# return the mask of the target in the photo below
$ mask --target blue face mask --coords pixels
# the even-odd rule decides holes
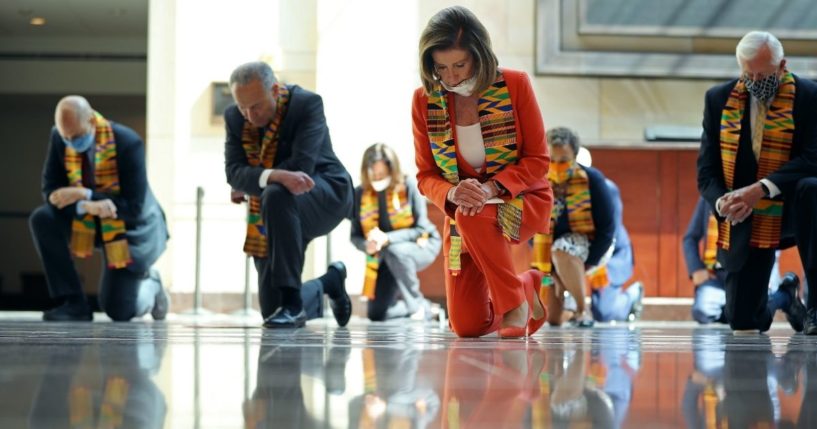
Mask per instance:
[[[74,150],[81,153],[87,151],[93,145],[94,141],[95,134],[94,132],[90,132],[75,138],[71,139],[67,139],[63,137],[63,142]]]

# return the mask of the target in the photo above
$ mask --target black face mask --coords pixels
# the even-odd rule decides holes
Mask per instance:
[[[752,96],[761,101],[766,101],[774,97],[777,93],[780,81],[777,73],[756,80],[752,80],[745,77],[743,79],[747,90]]]

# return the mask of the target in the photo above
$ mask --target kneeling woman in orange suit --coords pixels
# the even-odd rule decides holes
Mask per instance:
[[[447,301],[451,327],[457,335],[468,337],[481,336],[498,330],[501,337],[519,337],[532,334],[545,320],[545,309],[537,296],[542,276],[535,270],[516,275],[511,258],[511,245],[529,240],[536,232],[547,231],[553,196],[546,178],[549,161],[544,126],[533,90],[526,73],[498,67],[486,29],[468,9],[455,6],[440,11],[431,18],[420,39],[420,72],[423,86],[415,92],[413,100],[413,118],[418,186],[421,192],[446,214],[444,241]]]

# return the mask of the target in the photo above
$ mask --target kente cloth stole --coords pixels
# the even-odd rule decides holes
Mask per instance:
[[[120,184],[118,170],[116,145],[113,131],[109,122],[98,112],[94,112],[96,122],[95,139],[95,169],[94,176],[96,192],[115,196],[120,194]],[[125,222],[121,219],[110,219],[100,219],[103,242],[107,266],[113,269],[123,268],[132,263],[127,240]],[[91,256],[94,248],[96,232],[96,224],[95,217],[87,213],[75,217],[72,222],[71,244],[70,245],[73,255],[79,258],[85,258]],[[82,187],[82,165],[84,154],[78,152],[66,145],[64,164],[70,186]]]
[[[498,72],[496,79],[490,87],[480,95],[478,105],[480,125],[486,153],[485,175],[489,178],[518,161],[518,143],[512,103],[502,72]],[[446,180],[455,186],[460,182],[457,163],[456,149],[447,102],[447,92],[437,83],[429,97],[428,102],[427,125],[431,149],[435,162]],[[518,243],[522,217],[524,197],[521,193],[515,198],[509,199],[497,207],[497,222],[505,238],[512,243]],[[450,274],[456,276],[461,270],[462,239],[457,230],[454,218],[449,218],[450,247],[448,256]]]
[[[571,232],[586,234],[591,240],[595,231],[592,214],[592,207],[588,175],[578,164],[574,163],[563,178],[558,177],[552,170],[548,172],[548,178],[555,192],[563,192]],[[532,266],[545,274],[542,281],[542,286],[552,286],[552,272],[551,249],[556,222],[562,214],[555,206],[551,213],[549,234],[535,234],[533,240],[533,251]],[[605,286],[609,283],[606,268],[598,267],[588,279],[588,283],[595,284],[596,288]]]
[[[790,159],[790,153],[795,126],[793,118],[793,107],[795,95],[795,82],[792,74],[786,70],[777,94],[768,110],[764,123],[763,139],[758,163],[757,180],[767,176],[778,169]],[[728,192],[733,190],[735,166],[741,131],[741,122],[745,111],[748,96],[743,80],[738,80],[729,97],[722,113],[720,132],[720,146],[724,179]],[[757,248],[777,248],[779,244],[783,210],[783,202],[763,197],[753,208],[750,246]],[[729,222],[720,222],[719,227],[718,245],[725,250],[729,250],[731,226]]]
[[[706,233],[706,239],[704,247],[703,262],[706,268],[711,271],[715,269],[717,262],[717,257],[718,225],[717,220],[714,215],[710,215],[708,221]]]
[[[395,187],[401,189],[389,189],[386,193],[386,200],[388,204],[389,221],[393,230],[408,228],[414,225],[414,218],[411,205],[408,200],[408,194],[406,186],[401,184]],[[372,190],[364,191],[361,196],[360,219],[363,234],[366,238],[370,231],[379,226],[379,211],[378,194]],[[376,283],[380,260],[379,252],[372,255],[366,255],[366,262],[363,291],[363,295],[370,299],[374,299],[375,295]]]
[[[279,128],[287,109],[289,98],[289,91],[285,85],[279,85],[279,93],[274,117],[265,130],[263,137],[259,139],[259,129],[245,119],[242,131],[241,142],[249,165],[254,167],[259,166],[269,169],[273,167],[279,140]],[[261,204],[260,197],[249,196],[249,209],[247,220],[247,231],[243,251],[249,255],[260,258],[265,258],[268,254],[268,246],[265,228],[261,214]]]

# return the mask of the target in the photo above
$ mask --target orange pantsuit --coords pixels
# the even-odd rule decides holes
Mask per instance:
[[[445,282],[450,323],[453,330],[459,336],[480,336],[497,330],[503,314],[519,306],[525,300],[524,283],[533,281],[529,273],[515,274],[511,257],[511,243],[504,238],[496,219],[497,205],[486,205],[482,213],[475,216],[463,216],[446,198],[448,191],[454,186],[443,177],[433,158],[427,129],[428,99],[422,88],[417,88],[413,100],[413,123],[418,185],[420,192],[447,215],[446,226],[449,218],[454,218],[463,243],[460,275],[452,276],[449,271],[448,251],[450,247],[450,228],[444,228]],[[513,107],[517,141],[518,160],[491,177],[509,191],[502,198],[513,198],[524,192],[524,202],[520,242],[527,242],[535,233],[548,231],[553,197],[546,177],[549,161],[545,130],[538,105],[528,77],[524,72],[502,69]],[[476,172],[458,153],[457,162],[460,179],[475,178],[482,182],[489,178]],[[452,125],[456,123],[454,95],[449,92],[447,105]],[[456,127],[452,131],[456,143]]]

